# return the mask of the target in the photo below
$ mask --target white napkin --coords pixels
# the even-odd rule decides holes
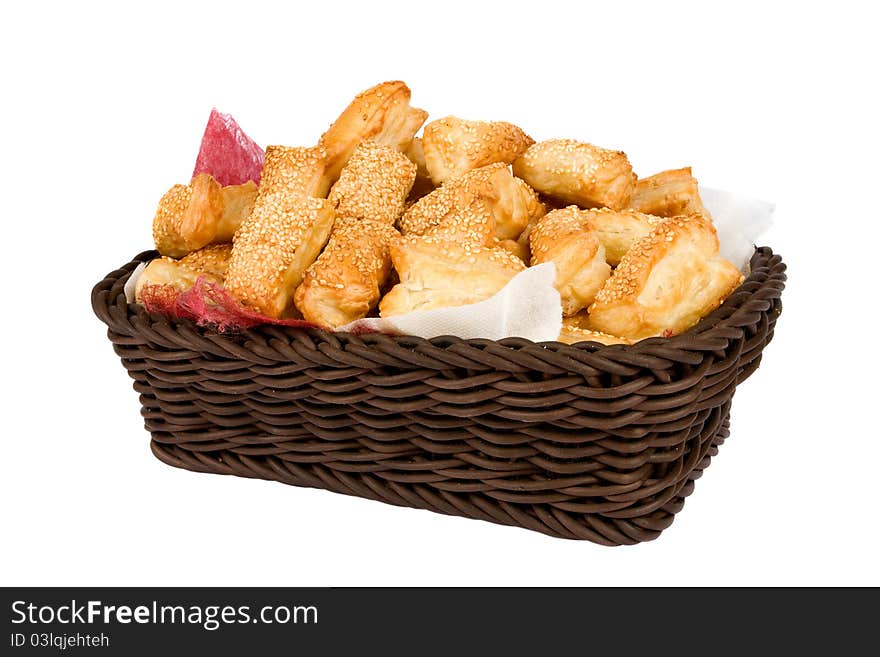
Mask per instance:
[[[146,262],[142,262],[135,268],[124,286],[124,293],[126,298],[126,302],[130,304],[135,303],[135,294],[137,282],[144,269],[146,268],[147,264]]]
[[[556,275],[555,264],[549,262],[526,269],[512,278],[507,285],[489,299],[470,305],[413,312],[386,318],[365,318],[340,327],[340,331],[369,330],[430,338],[445,335],[452,335],[462,338],[483,338],[497,340],[509,337],[523,337],[537,342],[556,340],[561,330],[562,318],[561,297],[553,286]]]
[[[773,204],[765,201],[740,196],[724,191],[700,187],[700,195],[705,206],[711,215],[718,234],[720,246],[720,255],[730,261],[746,274],[758,237],[768,230],[772,223],[772,216],[775,208]]]

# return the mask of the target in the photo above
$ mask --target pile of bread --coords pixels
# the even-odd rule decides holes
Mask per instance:
[[[638,179],[624,153],[569,139],[536,142],[514,124],[445,117],[428,123],[417,137],[428,113],[410,106],[410,89],[401,81],[382,83],[359,94],[313,147],[268,146],[260,182],[223,187],[207,174],[199,174],[187,185],[176,185],[162,197],[152,227],[160,258],[150,263],[137,282],[138,299],[153,285],[187,289],[201,276],[221,285],[242,305],[269,318],[299,317],[331,330],[377,312],[383,317],[486,300],[526,267],[553,261],[564,315],[561,342],[593,341],[612,344],[681,333],[718,305],[743,281],[739,269],[719,256],[718,238],[689,167]]]

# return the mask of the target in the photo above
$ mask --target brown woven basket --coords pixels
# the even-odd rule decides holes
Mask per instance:
[[[127,304],[122,286],[138,263],[157,256],[147,251],[94,286],[91,303],[138,391],[154,454],[167,464],[191,470],[267,479],[531,529],[558,537],[589,540],[606,545],[632,544],[656,538],[671,522],[728,432],[730,406],[735,387],[757,368],[780,311],[786,265],[765,246],[754,253],[749,278],[721,306],[692,329],[677,337],[648,339],[631,346],[540,344],[516,337],[499,341],[442,337],[429,340],[376,334],[356,335],[264,325],[232,336],[146,313],[141,306]]]

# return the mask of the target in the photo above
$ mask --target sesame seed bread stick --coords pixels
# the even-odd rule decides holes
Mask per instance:
[[[425,236],[441,237],[448,240],[470,243],[479,246],[494,246],[499,241],[495,236],[495,221],[494,216],[487,202],[481,198],[477,198],[466,207],[447,214],[442,221],[425,232]]]
[[[364,317],[376,306],[380,297],[380,291],[387,279],[391,268],[389,245],[401,235],[387,222],[345,217],[337,220],[327,246],[315,262],[305,271],[302,283],[294,295],[296,306],[306,320],[332,329]]]
[[[284,192],[325,199],[331,184],[326,172],[327,154],[322,147],[290,147],[278,145],[271,145],[266,148],[264,165],[259,188],[260,194],[270,194]]]
[[[573,203],[585,208],[605,206],[614,209],[623,209],[629,206],[635,177],[625,153],[606,149],[569,139],[556,139],[537,143],[529,147],[513,164],[513,174],[523,179],[536,190],[567,203]]]
[[[336,208],[338,215],[372,220],[393,225],[404,211],[405,203],[416,176],[417,166],[403,154],[387,146],[368,140],[358,145],[330,191],[329,198]]]
[[[522,129],[510,123],[500,122],[472,121],[449,116],[429,123],[423,130],[422,145],[426,166],[434,183],[439,185],[479,167],[495,163],[510,164],[535,142]]]
[[[417,235],[426,233],[430,228],[440,223],[450,213],[464,209],[477,199],[485,200],[491,209],[495,219],[496,236],[500,239],[516,239],[532,219],[542,216],[546,210],[534,191],[525,182],[511,175],[508,165],[497,163],[475,169],[457,178],[450,180],[409,207],[399,221],[399,227],[404,235]]]
[[[328,200],[283,192],[260,194],[252,213],[244,222],[236,235],[225,283],[228,292],[246,306],[272,318],[287,316],[293,309],[293,296],[302,279],[303,272],[315,261],[330,235],[335,217],[333,206]]]

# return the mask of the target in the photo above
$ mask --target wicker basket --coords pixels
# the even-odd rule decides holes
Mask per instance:
[[[539,344],[518,337],[497,341],[443,337],[430,340],[374,334],[354,335],[264,325],[232,336],[147,314],[140,306],[126,304],[123,287],[133,268],[157,254],[147,251],[94,286],[91,303],[139,393],[154,454],[165,463],[190,470],[267,479],[531,529],[554,536],[609,545],[632,544],[656,538],[669,525],[727,433],[734,388],[757,368],[781,308],[785,264],[766,247],[755,250],[748,279],[721,307],[688,332],[670,339],[652,338],[631,346]]]

